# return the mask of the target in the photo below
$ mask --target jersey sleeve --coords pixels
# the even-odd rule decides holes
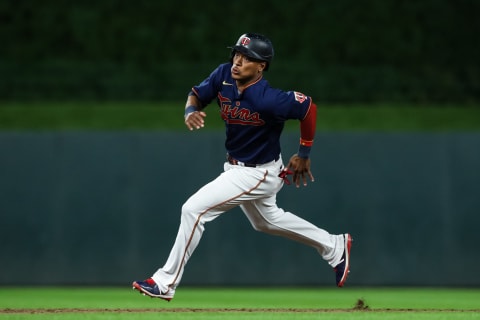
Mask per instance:
[[[290,91],[286,92],[279,92],[276,98],[277,110],[278,114],[285,120],[290,119],[295,119],[302,120],[306,117],[310,107],[312,103],[311,97],[307,96],[302,93],[295,91]]]
[[[205,79],[199,84],[193,87],[192,88],[192,92],[195,94],[202,104],[202,107],[204,107],[210,103],[214,99],[217,97],[217,94],[221,87],[221,82],[223,78],[222,75],[224,71],[226,63],[218,67]]]

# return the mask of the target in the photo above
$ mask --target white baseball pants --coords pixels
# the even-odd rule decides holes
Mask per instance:
[[[223,213],[239,205],[255,230],[292,239],[315,248],[323,258],[333,267],[339,263],[344,250],[343,235],[333,235],[324,230],[297,216],[276,206],[276,195],[283,185],[283,180],[277,176],[283,167],[281,159],[254,168],[225,163],[224,172],[215,179],[201,188],[186,201],[182,207],[181,221],[176,239],[165,265],[156,271],[152,277],[163,293],[174,294],[176,288],[180,282],[187,262],[197,246],[203,234],[205,223],[213,220]]]

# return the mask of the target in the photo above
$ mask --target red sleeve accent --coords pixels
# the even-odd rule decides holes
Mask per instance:
[[[300,124],[301,136],[300,141],[300,145],[307,146],[312,146],[314,138],[316,127],[316,120],[317,106],[312,102],[303,120],[301,120]]]

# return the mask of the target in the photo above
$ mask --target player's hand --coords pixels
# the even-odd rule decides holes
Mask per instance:
[[[189,130],[198,129],[204,127],[204,118],[206,117],[206,113],[202,111],[196,111],[189,113],[185,118],[185,124]]]
[[[300,182],[303,182],[303,186],[307,186],[307,177],[313,182],[314,178],[311,172],[310,167],[311,162],[309,158],[307,159],[299,157],[296,153],[290,159],[287,168],[291,169],[293,173],[292,179],[297,188],[300,187]]]

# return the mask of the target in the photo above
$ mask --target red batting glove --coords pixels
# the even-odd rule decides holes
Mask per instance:
[[[287,168],[286,168],[281,171],[281,172],[278,176],[283,180],[285,184],[290,185],[291,183],[288,178],[288,174],[289,175],[293,174],[293,171],[292,171]]]

